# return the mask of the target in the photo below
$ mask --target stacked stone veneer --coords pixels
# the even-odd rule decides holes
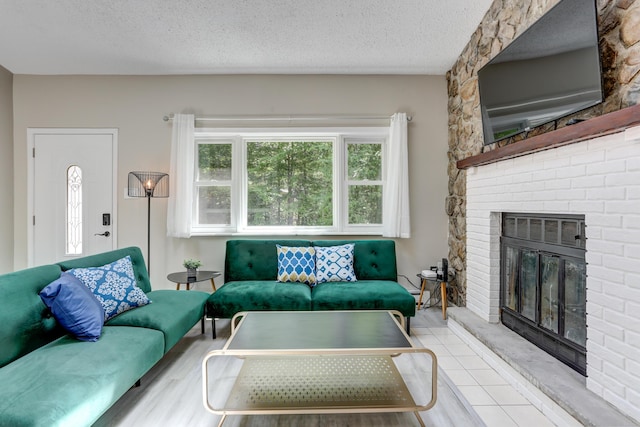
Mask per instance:
[[[640,421],[640,126],[619,133],[495,163],[467,169],[467,307],[487,321],[494,322],[499,320],[500,260],[500,242],[501,212],[584,214],[586,226],[587,304],[587,387],[622,411]]]
[[[467,272],[466,251],[467,230],[466,225],[466,173],[455,166],[457,161],[496,147],[497,143],[484,148],[477,79],[477,71],[555,4],[559,0],[495,0],[491,7],[454,66],[448,73],[449,108],[448,195],[446,202],[446,211],[449,218],[449,263],[456,271],[456,287],[459,292],[453,293],[459,305],[465,305]],[[638,103],[640,96],[640,0],[598,0],[599,19],[605,100],[603,104],[576,115],[583,118],[617,110]],[[534,130],[530,136],[551,130],[550,126]],[[563,126],[568,117],[558,125]]]

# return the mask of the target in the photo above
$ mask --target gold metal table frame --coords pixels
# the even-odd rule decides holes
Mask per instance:
[[[209,412],[222,416],[218,425],[222,426],[228,415],[377,413],[388,412],[413,412],[421,426],[425,426],[418,413],[433,408],[437,399],[437,357],[431,350],[415,346],[404,330],[404,319],[400,312],[384,311],[368,311],[346,312],[327,311],[324,315],[344,313],[361,313],[347,316],[356,318],[364,317],[366,313],[384,313],[393,319],[398,331],[396,338],[405,340],[410,345],[395,347],[381,347],[319,346],[307,348],[306,344],[291,346],[295,348],[234,348],[233,344],[245,322],[252,314],[265,312],[239,312],[232,320],[232,335],[222,349],[209,352],[202,361],[203,404]],[[415,370],[416,358],[423,362],[428,355],[431,360],[430,397],[419,396],[424,402],[416,403],[416,386],[422,379],[409,377],[413,386],[408,386],[394,361],[401,356],[411,359],[402,366],[410,366],[410,370]],[[210,374],[209,359],[216,359],[223,365],[222,359],[229,361],[224,367],[225,385],[221,385],[226,401],[215,408],[211,403],[209,382]],[[270,312],[269,316],[283,314],[292,315],[292,319],[299,318],[303,312]],[[404,372],[407,378],[407,369],[401,368]],[[219,404],[225,399],[217,399]]]

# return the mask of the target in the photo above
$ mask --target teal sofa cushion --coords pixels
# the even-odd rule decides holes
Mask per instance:
[[[75,268],[99,267],[111,263],[127,256],[130,256],[134,272],[134,276],[138,286],[146,293],[151,291],[151,286],[143,255],[141,251],[138,247],[129,247],[75,259],[67,260],[57,263],[64,271]]]
[[[161,332],[153,329],[105,326],[98,342],[82,342],[68,336],[56,340],[0,369],[0,425],[15,427],[27,426],[32,427],[64,427],[89,426],[96,420],[164,355],[164,338]]]
[[[281,283],[274,280],[254,280],[226,283],[208,298],[207,314],[214,317],[229,318],[239,312],[248,311],[289,310],[287,311],[311,310],[311,289],[307,284],[296,282]]]
[[[311,246],[311,242],[304,240],[229,240],[226,245],[225,268],[224,283],[229,282],[259,280],[277,280],[278,264],[276,244],[284,246],[300,247]]]
[[[415,315],[415,298],[404,288],[395,281],[379,280],[359,280],[355,282],[329,282],[317,284],[312,291],[313,310],[359,310],[363,309],[378,310],[398,310],[406,317],[411,317]]]
[[[41,346],[56,339],[65,333],[56,321],[38,295],[40,291],[50,283],[60,277],[61,269],[56,265],[47,265],[0,275],[0,329],[0,367],[5,365]]]
[[[134,326],[154,329],[164,332],[164,353],[168,352],[204,315],[204,306],[209,294],[204,292],[196,291],[162,290],[157,290],[146,294],[152,303],[123,313],[108,321],[105,325],[112,326]]]

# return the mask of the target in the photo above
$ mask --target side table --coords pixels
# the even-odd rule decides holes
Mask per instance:
[[[425,288],[428,281],[436,283],[440,283],[440,290],[442,310],[443,319],[446,319],[447,301],[447,292],[446,288],[447,282],[440,279],[428,278],[421,274],[417,274],[421,281],[420,292],[418,303],[418,310],[420,309],[422,304],[422,300]]]
[[[190,290],[190,285],[194,283],[203,281],[210,280],[213,291],[215,292],[216,288],[214,278],[221,276],[221,272],[217,271],[204,271],[198,270],[195,277],[188,277],[186,271],[172,273],[167,276],[168,280],[176,283],[176,290],[180,290],[181,284],[186,284],[186,290]]]

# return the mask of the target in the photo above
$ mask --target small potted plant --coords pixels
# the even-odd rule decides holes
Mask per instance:
[[[187,277],[190,278],[194,278],[196,277],[197,269],[202,265],[201,261],[194,259],[185,259],[183,263],[183,265],[187,270]]]

